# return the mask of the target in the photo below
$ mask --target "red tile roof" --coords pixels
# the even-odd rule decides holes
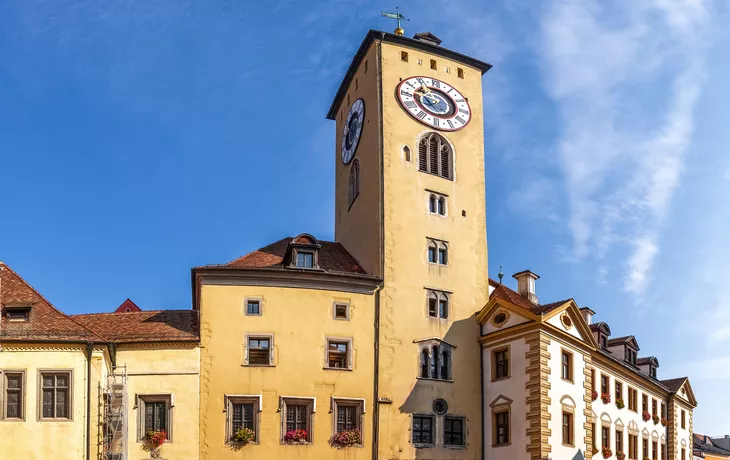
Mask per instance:
[[[226,264],[214,265],[208,265],[198,268],[230,268],[253,269],[284,269],[286,265],[285,257],[290,244],[294,238],[287,237],[256,250]],[[320,240],[319,258],[318,260],[319,268],[327,272],[355,274],[367,274],[358,263],[340,243]]]
[[[129,312],[137,312],[142,311],[135,303],[128,298],[115,310],[116,313]]]
[[[8,266],[0,262],[0,305],[4,311],[0,322],[0,340],[45,341],[105,341],[102,337],[72,319],[57,309],[29,284]],[[27,322],[9,322],[5,319],[4,310],[15,307],[30,307],[29,317]]]
[[[572,299],[567,299],[552,303],[535,305],[522,295],[500,283],[490,279],[489,282],[495,288],[491,295],[505,300],[534,314],[544,314],[558,307],[571,300]]]
[[[194,341],[199,341],[198,328],[198,312],[193,310],[155,310],[134,312],[85,314],[70,316],[75,320],[103,336],[109,341],[120,343],[149,342]]]

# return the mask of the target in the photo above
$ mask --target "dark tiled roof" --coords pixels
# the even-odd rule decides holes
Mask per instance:
[[[644,365],[651,364],[653,360],[658,362],[658,361],[656,357],[644,357],[636,359],[637,365],[641,366]]]
[[[45,341],[103,341],[102,337],[75,321],[57,309],[21,277],[6,265],[0,262],[0,304],[4,310],[15,307],[30,307],[28,322],[8,322],[4,315],[0,321],[0,340]]]
[[[688,377],[681,377],[679,378],[669,379],[661,381],[663,385],[667,387],[670,391],[675,392],[679,390],[687,378]]]
[[[217,265],[208,265],[198,268],[230,268],[253,269],[282,269],[286,268],[285,256],[293,237],[287,237],[252,252],[228,263]],[[340,243],[324,241],[319,241],[320,246],[318,260],[319,268],[327,272],[357,274],[367,274],[358,263]]]
[[[716,446],[710,437],[702,434],[693,433],[693,447],[701,452],[711,454],[723,456],[730,457],[730,451],[727,450],[720,447]]]
[[[199,341],[198,326],[198,312],[193,310],[156,310],[150,311],[73,315],[72,318],[112,342],[122,343],[145,342]]]
[[[571,300],[569,299],[551,303],[538,305],[534,304],[522,295],[507,287],[502,284],[497,283],[490,279],[490,282],[495,288],[491,295],[507,301],[534,314],[544,314],[558,307]]]

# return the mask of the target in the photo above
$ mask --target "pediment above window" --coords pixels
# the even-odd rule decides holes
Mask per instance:
[[[288,262],[288,268],[307,269],[319,269],[319,252],[321,245],[315,237],[307,233],[303,233],[290,240],[285,257]]]
[[[501,394],[499,396],[492,401],[489,405],[490,408],[492,408],[504,406],[508,406],[512,404],[513,400]]]

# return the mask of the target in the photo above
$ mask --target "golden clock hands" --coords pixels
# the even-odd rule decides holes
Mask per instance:
[[[422,97],[428,98],[431,102],[432,104],[436,104],[440,101],[434,96],[433,96],[429,88],[425,86],[421,86],[416,92],[423,92]]]

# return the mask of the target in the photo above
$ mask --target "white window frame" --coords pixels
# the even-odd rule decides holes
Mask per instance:
[[[151,402],[165,402],[166,406],[167,438],[166,443],[172,443],[173,439],[174,423],[173,419],[175,403],[174,393],[142,393],[135,395],[135,405],[134,407],[137,411],[137,425],[136,442],[140,443],[144,442],[145,430],[145,404]]]

